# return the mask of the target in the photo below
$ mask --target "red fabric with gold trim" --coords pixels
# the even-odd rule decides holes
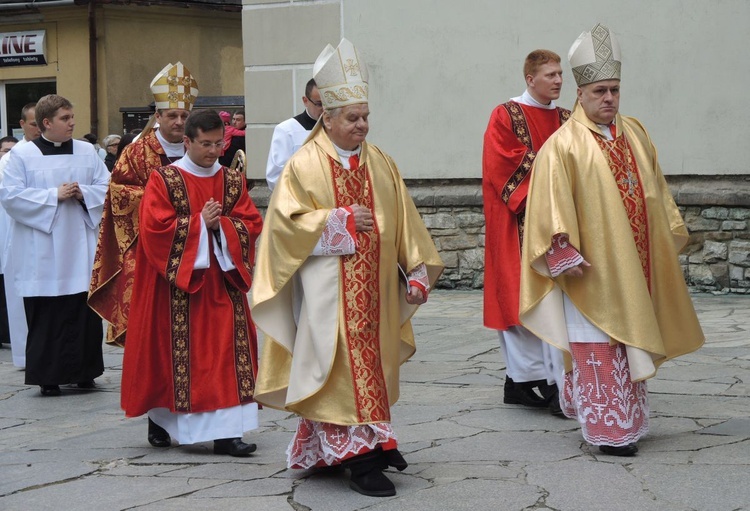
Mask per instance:
[[[648,219],[644,193],[637,164],[627,140],[624,134],[611,141],[595,134],[594,136],[607,160],[621,196],[623,204],[630,222],[634,240],[639,256],[645,278],[650,290],[650,256]]]
[[[550,110],[521,105],[512,101],[499,106],[493,112],[484,136],[482,185],[486,226],[485,237],[484,323],[487,327],[502,330],[519,324],[518,314],[520,285],[520,263],[526,200],[532,166],[538,150],[551,134],[555,132],[570,115],[568,110],[558,108]]]
[[[108,322],[107,342],[122,345],[124,341],[132,294],[132,289],[135,272],[135,258],[138,232],[139,206],[150,174],[166,164],[166,155],[153,131],[126,147],[113,169],[99,230],[99,238],[93,266],[88,303],[92,309]]]
[[[344,323],[349,326],[346,330],[349,359],[359,422],[390,422],[390,410],[380,353],[380,316],[379,291],[380,277],[379,273],[380,247],[379,228],[375,219],[373,231],[356,231],[357,252],[351,255],[341,256],[340,260],[342,287],[345,297],[343,301]],[[366,164],[350,170],[344,169],[341,164],[329,156],[336,207],[345,207],[356,203],[374,212],[374,199],[368,170]]]
[[[175,412],[205,412],[252,402],[257,370],[257,340],[246,296],[251,280],[255,241],[261,230],[262,220],[247,192],[244,181],[225,168],[212,177],[199,177],[169,166],[152,175],[141,203],[141,219],[134,289],[123,368],[121,404],[127,416],[138,416],[152,408],[163,407]],[[210,267],[196,271],[194,265],[201,235],[200,211],[210,197],[224,205],[221,221],[236,270],[223,273],[213,252],[214,236],[209,233]]]

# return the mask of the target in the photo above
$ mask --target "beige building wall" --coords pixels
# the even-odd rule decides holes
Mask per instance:
[[[154,100],[149,88],[150,81],[167,63],[181,61],[195,76],[201,96],[240,96],[244,94],[241,23],[241,14],[199,9],[168,9],[161,7],[105,6],[98,11],[99,41],[98,61],[100,78],[99,98],[100,136],[113,131],[119,132],[122,122],[121,107],[145,106]]]
[[[97,40],[98,110],[99,138],[122,131],[121,107],[146,107],[153,99],[148,86],[153,78],[168,62],[182,61],[196,77],[201,96],[240,96],[244,94],[241,14],[213,10],[157,7],[99,5],[96,10]],[[41,11],[45,21],[2,26],[2,31],[46,30],[47,57],[48,65],[0,68],[0,80],[21,80],[54,79],[57,83],[57,92],[74,103],[76,122],[74,137],[80,137],[91,130],[88,11],[85,6],[71,6],[63,8],[46,8]]]
[[[80,137],[89,131],[90,107],[88,50],[88,27],[85,9],[47,9],[44,16],[45,21],[31,24],[27,23],[15,25],[2,25],[2,31],[9,32],[28,30],[46,30],[47,65],[37,66],[0,67],[0,81],[38,81],[50,79],[56,81],[58,94],[64,96],[73,103],[76,122],[74,137]],[[65,47],[65,51],[59,50]]]
[[[708,2],[704,0],[675,0],[620,2],[597,0],[524,2],[504,0],[311,0],[299,1],[243,0],[243,23],[246,107],[249,124],[248,145],[251,177],[262,179],[273,125],[301,111],[301,86],[310,76],[312,63],[327,42],[335,46],[343,35],[353,41],[370,66],[371,133],[367,138],[394,156],[406,178],[480,178],[482,138],[492,108],[523,92],[525,85],[522,73],[523,58],[535,48],[553,49],[563,57],[566,82],[559,105],[572,108],[575,96],[575,85],[565,56],[576,36],[603,21],[618,35],[623,52],[622,113],[639,118],[645,124],[658,148],[662,165],[666,174],[750,174],[749,109],[744,87],[750,80],[750,69],[737,54],[745,49],[750,26],[750,3],[743,0]]]

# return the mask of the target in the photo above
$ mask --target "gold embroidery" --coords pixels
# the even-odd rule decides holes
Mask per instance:
[[[225,279],[225,288],[233,306],[234,338],[234,346],[236,375],[239,399],[241,403],[252,402],[253,400],[255,385],[255,377],[252,364],[253,356],[250,345],[249,319],[245,306],[245,302],[243,294]]]
[[[642,267],[643,272],[650,289],[650,258],[648,228],[648,220],[644,193],[639,177],[639,171],[627,138],[623,135],[611,141],[592,133],[606,158],[616,184],[621,196],[623,206],[630,222],[634,240]]]
[[[344,102],[350,99],[366,99],[368,96],[368,86],[356,85],[352,87],[341,87],[334,91],[331,90],[323,92],[328,102],[332,102],[336,101],[340,102]]]
[[[373,231],[357,231],[357,253],[340,257],[347,343],[358,418],[359,423],[390,421],[390,414],[388,396],[381,364],[379,323],[380,319],[379,284],[379,264],[380,244],[379,229],[376,221]],[[337,208],[357,203],[373,211],[374,201],[367,165],[363,163],[358,169],[346,170],[334,159],[329,158],[334,186],[334,191]]]
[[[166,274],[170,287],[171,340],[172,346],[175,411],[190,412],[191,406],[190,396],[189,321],[189,295],[175,286],[187,238],[190,217],[189,202],[186,198],[187,190],[181,174],[176,167],[168,166],[157,170],[164,179],[166,188],[177,215],[175,233],[173,239],[166,270]]]

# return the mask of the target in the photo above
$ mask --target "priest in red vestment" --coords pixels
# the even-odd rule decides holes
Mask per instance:
[[[185,125],[186,156],[151,175],[140,206],[140,241],[137,248],[134,287],[124,357],[121,404],[128,418],[149,414],[149,442],[156,447],[168,447],[172,438],[183,444],[214,440],[214,453],[245,457],[255,450],[255,444],[242,443],[243,432],[257,428],[258,407],[253,398],[257,368],[257,339],[246,296],[251,284],[255,242],[261,230],[262,220],[247,192],[244,175],[217,163],[223,144],[223,122],[214,110],[192,113]]]
[[[493,111],[484,137],[483,158],[483,195],[486,226],[484,297],[484,323],[486,327],[498,330],[501,347],[506,360],[505,403],[537,407],[549,406],[553,414],[561,414],[557,391],[557,380],[561,380],[563,371],[561,353],[543,342],[519,324],[520,265],[527,193],[536,154],[544,143],[569,117],[570,111],[556,106],[554,102],[559,96],[563,80],[559,56],[550,50],[535,50],[526,57],[524,71],[527,88],[522,95],[500,105]],[[536,393],[533,388],[538,388],[542,395]]]
[[[563,412],[580,423],[584,439],[605,455],[634,456],[638,450],[636,442],[648,432],[649,410],[646,382],[664,361],[697,349],[705,342],[678,260],[678,252],[688,240],[688,233],[662,173],[651,138],[638,120],[619,115],[621,48],[608,28],[599,24],[575,40],[568,56],[578,87],[577,102],[569,121],[549,138],[538,154],[529,190],[525,240],[523,247],[520,318],[524,326],[568,354],[564,384],[560,389]]]
[[[89,290],[88,305],[109,323],[106,342],[121,346],[125,340],[135,272],[135,259],[139,229],[139,207],[148,179],[152,172],[184,156],[185,151],[183,142],[185,122],[198,96],[197,84],[190,72],[181,62],[166,65],[155,77],[150,84],[157,109],[153,119],[159,126],[152,129],[150,123],[138,139],[126,147],[113,169],[105,203]]]

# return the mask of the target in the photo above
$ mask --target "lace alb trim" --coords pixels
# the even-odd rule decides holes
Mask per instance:
[[[415,281],[424,286],[424,289],[428,291],[430,290],[429,279],[427,273],[427,269],[425,263],[421,263],[413,269],[408,273],[407,277],[410,282]]]
[[[560,403],[566,417],[577,419],[581,426],[584,439],[591,444],[598,445],[624,446],[637,441],[649,431],[649,409],[646,381],[632,382],[626,353],[621,343],[614,346],[598,343],[572,343],[571,348],[574,361],[574,368],[572,372],[565,375],[564,387],[561,392]]]
[[[312,255],[319,256],[337,256],[354,254],[356,250],[356,246],[355,241],[347,230],[347,220],[350,214],[345,208],[337,208],[332,210],[320,239],[313,250]]]
[[[567,235],[561,234],[554,234],[550,250],[545,254],[548,266],[552,277],[557,277],[568,269],[575,267],[581,264],[584,260],[580,253],[569,243]]]
[[[300,418],[295,434],[287,450],[287,467],[295,469],[308,469],[308,468],[334,465],[349,457],[372,450],[379,444],[397,440],[390,423],[380,423],[361,425],[345,426],[319,422]]]

